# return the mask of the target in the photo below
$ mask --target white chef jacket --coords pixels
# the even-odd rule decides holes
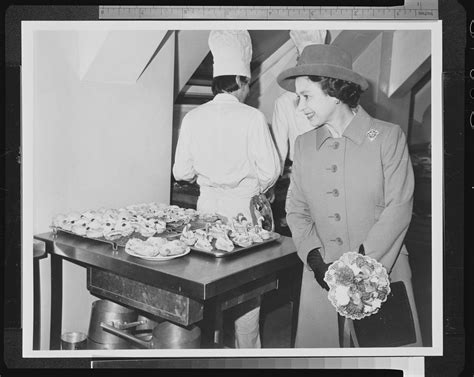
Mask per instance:
[[[295,93],[291,92],[285,92],[277,98],[274,105],[272,125],[272,129],[278,151],[280,156],[282,169],[289,151],[289,159],[293,162],[294,148],[294,144],[297,136],[314,129],[302,111],[297,111],[297,97]]]
[[[222,197],[223,201],[216,201],[214,206],[227,208],[215,208],[213,212],[221,213],[227,216],[236,216],[239,211],[234,212],[244,205],[241,212],[248,212],[250,198],[260,192],[264,192],[276,182],[280,172],[280,165],[278,153],[274,145],[264,114],[256,109],[239,102],[235,96],[225,93],[215,95],[214,99],[187,113],[183,119],[176,149],[173,173],[176,180],[192,180],[196,175],[201,193],[200,200],[204,197]]]

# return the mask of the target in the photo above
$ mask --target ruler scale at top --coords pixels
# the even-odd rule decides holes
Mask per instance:
[[[307,20],[368,19],[438,19],[438,0],[406,0],[404,6],[388,7],[343,7],[306,6],[296,7],[272,6],[151,6],[99,6],[99,19],[205,19],[239,19],[284,20]]]

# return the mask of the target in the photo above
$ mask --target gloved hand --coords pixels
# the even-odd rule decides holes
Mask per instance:
[[[365,249],[362,243],[359,248],[358,253],[362,255],[365,255]]]
[[[324,280],[324,276],[330,265],[324,262],[318,248],[311,250],[308,254],[307,258],[307,262],[309,266],[312,270],[314,274],[316,280],[320,286],[324,289],[329,291],[329,287]]]

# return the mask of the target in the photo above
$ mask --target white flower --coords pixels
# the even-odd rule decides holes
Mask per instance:
[[[374,310],[381,307],[382,301],[380,299],[376,298],[372,301],[372,307]]]
[[[355,276],[359,274],[360,271],[361,273],[361,269],[355,264],[350,264],[349,266],[352,270]]]
[[[343,306],[348,304],[350,300],[348,293],[349,287],[345,286],[337,286],[335,290],[335,298],[338,305]]]

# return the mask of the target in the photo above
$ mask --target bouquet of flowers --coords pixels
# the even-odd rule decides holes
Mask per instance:
[[[336,261],[329,266],[324,278],[330,289],[328,294],[328,298],[339,314],[347,318],[354,319],[361,319],[376,313],[387,299],[390,292],[390,282],[386,269],[378,262],[374,259],[356,252],[347,252]]]

